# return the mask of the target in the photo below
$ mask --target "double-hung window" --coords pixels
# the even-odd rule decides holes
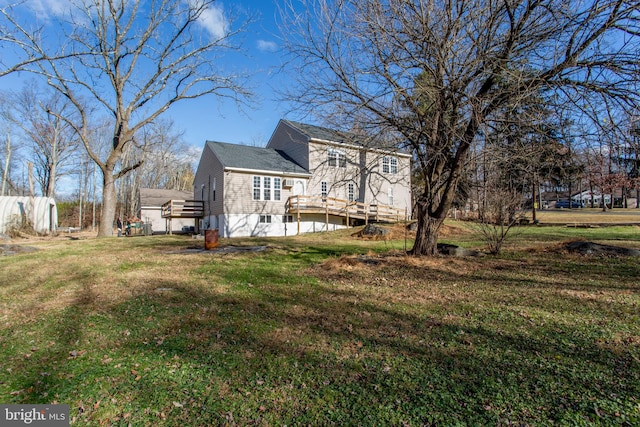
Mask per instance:
[[[261,200],[261,177],[257,176],[253,176],[253,200]]]
[[[273,177],[273,199],[277,201],[281,200],[281,194],[282,182],[281,178],[277,177]]]
[[[382,160],[382,172],[386,174],[397,174],[398,172],[398,161],[396,157],[386,156],[384,156]]]
[[[328,149],[328,166],[333,167],[337,167],[346,168],[347,161],[346,160],[346,154],[342,151],[331,148],[332,149]]]
[[[349,203],[350,202],[353,202],[355,199],[355,187],[353,183],[348,183],[348,194],[347,194]]]
[[[271,198],[271,178],[269,177],[263,177],[263,182],[264,186],[263,191],[263,200],[267,201],[272,199]]]

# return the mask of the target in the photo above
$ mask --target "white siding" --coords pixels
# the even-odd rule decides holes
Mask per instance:
[[[292,222],[287,223],[283,222],[283,215],[271,215],[272,223],[260,223],[260,214],[233,214],[231,215],[224,215],[219,222],[220,237],[244,237],[255,236],[259,237],[264,236],[290,236],[298,234],[298,225],[294,214]],[[300,232],[303,233],[327,231],[327,225],[325,222],[325,215],[305,215],[300,224]],[[328,227],[329,231],[334,231],[340,229],[346,228],[341,218],[330,217]]]

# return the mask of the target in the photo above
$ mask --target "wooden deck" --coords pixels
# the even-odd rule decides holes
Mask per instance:
[[[189,200],[171,200],[162,205],[161,212],[162,218],[199,218],[203,217],[204,209],[204,205],[203,201]]]
[[[172,234],[172,219],[185,218],[202,218],[204,215],[204,201],[188,200],[170,200],[162,205],[161,210],[161,217],[165,219],[166,223],[165,227],[169,235]]]
[[[359,202],[351,202],[347,200],[328,197],[312,196],[290,196],[286,203],[286,212],[290,214],[306,214],[311,213],[324,214],[328,216],[334,216],[345,217],[349,223],[349,219],[355,219],[364,220],[365,223],[372,222],[397,222],[405,220],[406,214],[406,210],[386,205],[376,204],[367,204]]]

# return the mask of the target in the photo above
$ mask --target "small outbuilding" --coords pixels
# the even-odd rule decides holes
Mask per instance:
[[[6,196],[0,196],[0,233],[5,233],[13,228],[20,229],[24,227],[32,228],[36,232],[42,234],[48,234],[56,231],[58,218],[57,213],[57,208],[55,200],[49,197]]]

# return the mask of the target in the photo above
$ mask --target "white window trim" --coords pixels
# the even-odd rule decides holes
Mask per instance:
[[[262,196],[262,180],[260,176],[253,176],[252,179],[252,184],[253,188],[252,195],[254,201],[258,201],[261,200]],[[256,189],[258,192],[258,197],[256,197]],[[257,186],[255,185],[258,184]]]
[[[398,173],[398,158],[394,156],[383,156],[382,161],[382,173],[387,174],[392,174],[394,175]]]
[[[351,183],[348,183],[347,188],[347,200],[350,202],[352,202],[356,200],[355,197],[355,184]]]
[[[330,167],[342,168],[346,168],[347,164],[347,159],[346,152],[333,148],[327,148],[327,165]],[[335,161],[335,164],[330,164]]]
[[[282,177],[265,176],[253,175],[252,181],[253,189],[252,196],[254,201],[277,201],[275,202],[281,201],[282,195]],[[255,198],[256,190],[259,190],[260,198]],[[269,198],[265,198],[265,191],[269,196]],[[276,181],[279,181],[279,186],[276,186]],[[269,184],[267,187],[264,182],[268,182]],[[260,181],[258,182],[256,181],[256,177]],[[255,186],[257,182],[260,186]]]
[[[268,224],[272,223],[272,215],[268,214],[260,214],[259,217],[259,223],[264,224]]]

